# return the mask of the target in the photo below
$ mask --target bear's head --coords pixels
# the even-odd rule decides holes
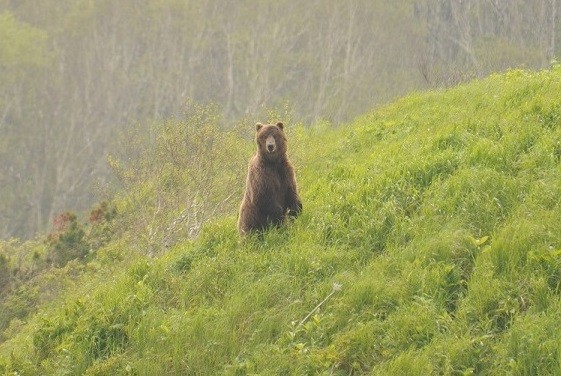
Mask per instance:
[[[256,123],[255,127],[256,129],[256,141],[259,155],[267,161],[275,162],[282,159],[286,156],[287,146],[286,147],[287,141],[284,132],[284,126],[282,122],[279,122],[275,124],[266,124]]]

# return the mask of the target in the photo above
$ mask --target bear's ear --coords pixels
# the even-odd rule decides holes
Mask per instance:
[[[284,124],[281,122],[279,122],[275,125],[282,130],[284,129]]]
[[[255,125],[256,132],[257,131],[259,131],[263,126],[264,125],[259,122],[258,121]]]

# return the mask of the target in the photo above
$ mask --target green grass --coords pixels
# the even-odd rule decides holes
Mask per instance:
[[[41,310],[0,346],[0,372],[26,374],[148,375],[349,374],[411,375],[442,374],[446,375],[493,374],[537,375],[561,373],[561,220],[561,67],[541,72],[512,71],[445,91],[415,94],[365,115],[350,124],[337,128],[321,125],[310,128],[297,127],[289,130],[290,152],[296,167],[304,208],[302,215],[285,227],[267,232],[262,238],[238,239],[235,214],[209,222],[195,241],[179,243],[161,257],[150,259],[139,255],[120,243],[100,252],[100,266],[115,251],[133,260],[111,279],[69,296],[63,303]],[[303,318],[333,290],[334,282],[343,286],[304,323]]]

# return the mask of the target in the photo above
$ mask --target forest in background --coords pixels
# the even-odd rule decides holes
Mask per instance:
[[[223,0],[201,2],[173,0],[146,1],[72,0],[18,1],[0,0],[0,211],[0,238],[16,237],[27,238],[45,230],[56,214],[69,209],[79,211],[91,207],[97,193],[115,177],[106,157],[123,152],[124,137],[131,127],[149,139],[151,125],[159,120],[185,116],[186,103],[215,104],[225,130],[244,121],[250,134],[253,124],[269,108],[286,108],[293,122],[314,123],[321,119],[337,125],[409,91],[449,86],[513,67],[536,69],[548,67],[560,49],[559,0],[466,0],[462,1],[408,0],[397,2],[352,0],[347,2],[314,0],[302,3],[292,0],[231,2]]]

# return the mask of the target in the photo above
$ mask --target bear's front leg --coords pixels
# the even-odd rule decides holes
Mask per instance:
[[[287,210],[287,215],[293,217],[297,217],[301,212],[303,208],[302,202],[300,198],[297,193],[293,190],[291,190],[288,195],[286,204]]]
[[[281,225],[284,219],[285,214],[281,205],[277,204],[270,208],[269,209],[266,214],[267,222],[269,224],[273,226],[277,226]]]

